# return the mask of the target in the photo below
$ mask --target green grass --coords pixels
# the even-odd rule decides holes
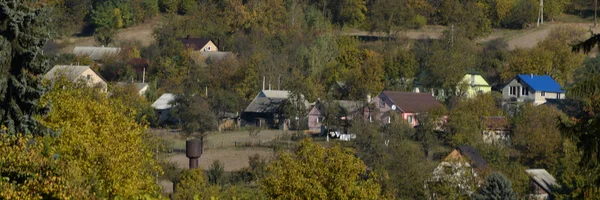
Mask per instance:
[[[586,17],[582,17],[578,15],[568,14],[562,14],[558,16],[557,16],[554,20],[558,22],[569,23],[593,23],[594,21],[594,20],[593,16]]]

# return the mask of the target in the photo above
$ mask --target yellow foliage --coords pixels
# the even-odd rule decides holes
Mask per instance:
[[[44,142],[48,138],[18,135],[9,135],[0,130],[0,199],[42,199],[46,198],[67,199],[83,199],[84,194],[84,190],[78,186],[61,177],[59,170],[60,165],[59,160],[54,158],[56,154],[54,149]]]
[[[41,100],[41,104],[49,104],[52,109],[48,115],[40,118],[41,123],[58,133],[54,144],[61,161],[63,177],[71,183],[85,187],[92,195],[104,198],[122,198],[126,199],[139,198],[149,195],[158,196],[160,189],[155,180],[155,176],[160,174],[161,170],[154,159],[153,151],[145,142],[144,137],[146,137],[145,128],[135,122],[135,110],[125,106],[119,101],[111,101],[102,93],[81,84],[72,84],[65,81],[59,81]]]
[[[302,140],[299,148],[294,155],[283,153],[274,161],[269,165],[268,169],[269,173],[261,182],[261,188],[269,198],[278,199],[379,199],[381,190],[380,187],[372,177],[366,180],[360,176],[366,174],[366,167],[362,161],[354,156],[353,150],[340,148],[339,146],[327,149],[317,144],[313,143],[310,139]]]

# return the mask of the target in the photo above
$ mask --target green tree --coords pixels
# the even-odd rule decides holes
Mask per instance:
[[[586,187],[589,187],[591,181],[585,176],[591,172],[580,166],[582,156],[582,152],[578,150],[576,144],[569,139],[565,139],[562,150],[560,159],[557,168],[557,172],[556,176],[558,187],[553,190],[553,194],[556,199],[585,199],[585,193]]]
[[[498,172],[494,172],[487,177],[483,185],[479,190],[474,196],[474,199],[481,200],[495,200],[499,199],[512,200],[516,200],[516,194],[513,192],[511,182],[505,176]]]
[[[378,199],[380,192],[380,187],[373,178],[365,179],[360,177],[366,173],[366,168],[362,161],[354,156],[352,150],[338,147],[326,148],[314,143],[309,139],[304,139],[293,156],[287,153],[281,153],[275,161],[272,161],[268,168],[268,174],[260,183],[261,188],[269,198],[298,199]]]
[[[350,27],[360,25],[366,18],[367,7],[366,6],[366,0],[336,0],[329,3],[330,9],[332,14],[332,18],[333,22],[342,26],[348,26]]]
[[[23,134],[43,134],[40,124],[32,117],[38,115],[42,115],[48,112],[46,108],[39,105],[38,101],[46,90],[42,83],[42,74],[45,73],[49,65],[49,61],[43,54],[41,49],[46,43],[50,35],[48,28],[49,18],[45,7],[26,2],[14,0],[0,1],[0,47],[0,99],[0,125],[5,126],[10,134],[22,133]]]
[[[151,107],[151,102],[144,97],[139,95],[137,88],[134,84],[126,84],[128,85],[121,86],[117,85],[112,88],[110,98],[114,101],[118,101],[126,106],[135,110],[135,118],[138,123],[143,124],[148,124],[152,126],[158,125],[157,124],[154,108]]]
[[[207,132],[215,129],[217,125],[215,114],[212,112],[209,104],[205,98],[198,95],[187,93],[177,95],[173,103],[175,106],[172,111],[174,115],[180,120],[180,124],[183,130],[186,135],[199,138],[203,138],[204,134]]]
[[[474,146],[483,142],[482,137],[482,132],[486,127],[486,118],[492,116],[502,116],[502,111],[497,107],[495,98],[490,94],[481,94],[474,97],[474,98],[462,99],[450,112],[447,125],[449,132],[452,134],[450,143],[454,146],[463,145],[469,145]]]
[[[555,172],[559,157],[560,151],[560,147],[563,141],[559,127],[558,128],[559,119],[563,114],[554,107],[541,106],[525,105],[516,118],[514,124],[512,142],[516,150],[520,151],[520,160],[524,165],[535,168],[544,168],[551,172]]]
[[[443,2],[442,6],[439,11],[444,24],[450,26],[455,26],[456,34],[472,40],[473,39],[484,37],[491,33],[491,22],[486,13],[486,6],[483,2],[472,0],[449,0]]]
[[[414,53],[410,51],[398,48],[393,50],[390,54],[385,55],[384,61],[385,77],[385,88],[390,89],[394,89],[404,91],[408,91],[412,89],[412,83],[415,77],[418,70],[419,64],[417,59]]]
[[[500,76],[505,80],[509,80],[518,74],[549,74],[554,78],[562,85],[567,85],[573,81],[573,72],[583,64],[584,59],[584,55],[574,52],[569,51],[570,42],[581,38],[583,34],[583,30],[576,27],[568,26],[559,26],[552,30],[547,38],[541,42],[533,49],[519,49],[512,51],[508,61],[508,65]]]

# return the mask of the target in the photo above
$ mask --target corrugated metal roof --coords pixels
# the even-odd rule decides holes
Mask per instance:
[[[89,56],[92,60],[99,60],[103,58],[104,56],[117,54],[120,52],[121,48],[115,47],[92,47],[80,46],[76,46],[73,51],[73,54],[80,56],[85,55]]]
[[[44,75],[44,79],[46,79],[51,80],[61,75],[63,75],[68,79],[72,81],[76,80],[80,77],[83,72],[90,68],[90,66],[70,65],[56,65]]]
[[[532,180],[548,193],[551,193],[551,189],[556,186],[557,186],[556,179],[551,175],[544,169],[527,169],[526,172],[532,179]]]
[[[266,113],[276,113],[280,111],[281,111],[283,105],[285,100],[287,99],[283,98],[275,98],[261,97],[257,97],[250,103],[244,111],[245,112]]]
[[[536,91],[551,92],[563,93],[565,92],[559,84],[551,77],[547,75],[535,75],[519,74],[517,77],[522,81],[524,82],[534,90]]]
[[[283,90],[264,90],[260,92],[257,97],[261,97],[276,98],[283,98],[287,99],[289,96],[289,91]]]
[[[151,106],[154,108],[160,110],[168,109],[172,107],[170,104],[175,98],[175,95],[171,93],[163,93]]]

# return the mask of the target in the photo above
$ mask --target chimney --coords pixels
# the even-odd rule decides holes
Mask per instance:
[[[531,79],[533,79],[533,73],[530,74]]]
[[[367,94],[366,98],[367,96],[367,103],[370,103],[372,99],[370,94]]]
[[[191,35],[189,34],[186,36],[186,39],[189,39],[187,40],[191,39]]]
[[[473,86],[475,83],[475,74],[471,74],[471,85]]]
[[[265,84],[266,78],[264,75],[263,78],[262,90],[265,90]]]

